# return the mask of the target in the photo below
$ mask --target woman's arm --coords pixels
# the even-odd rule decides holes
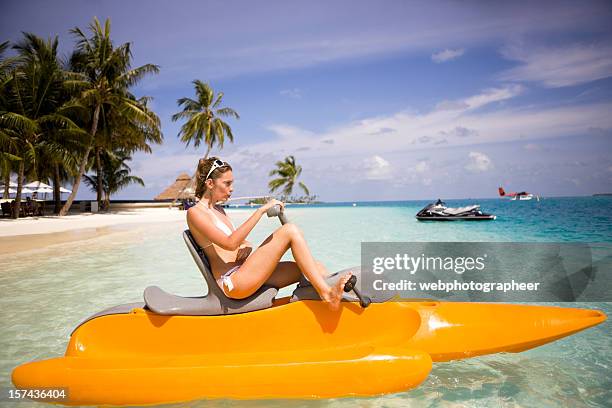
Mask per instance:
[[[210,215],[206,215],[203,211],[189,209],[187,215],[190,226],[196,228],[212,242],[225,250],[236,251],[259,221],[264,213],[272,206],[278,204],[282,205],[281,201],[272,200],[265,205],[257,209],[244,223],[228,236],[223,233],[220,229],[215,226]]]

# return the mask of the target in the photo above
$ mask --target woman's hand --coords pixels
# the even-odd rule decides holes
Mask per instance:
[[[261,207],[259,209],[263,215],[266,211],[276,205],[279,205],[281,208],[281,210],[285,210],[284,209],[285,204],[284,203],[280,201],[275,199],[271,199]]]

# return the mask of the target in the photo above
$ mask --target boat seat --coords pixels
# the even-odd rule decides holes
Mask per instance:
[[[480,205],[472,205],[463,207],[455,208],[445,208],[444,213],[451,215],[458,215],[460,214],[469,212],[476,209],[480,208]]]
[[[183,237],[188,248],[203,276],[208,287],[208,295],[200,297],[182,297],[168,293],[156,286],[147,287],[144,292],[144,298],[147,308],[158,314],[165,315],[224,315],[241,313],[264,309],[271,307],[274,298],[278,292],[278,289],[270,286],[263,286],[252,295],[244,299],[236,299],[228,298],[219,287],[211,271],[209,262],[204,252],[196,242],[188,229],[183,232]]]

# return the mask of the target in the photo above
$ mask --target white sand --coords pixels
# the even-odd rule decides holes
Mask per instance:
[[[15,253],[75,241],[82,241],[118,232],[108,227],[127,224],[144,226],[168,222],[186,223],[186,212],[177,209],[159,208],[138,208],[108,213],[85,213],[61,217],[53,216],[21,218],[17,220],[9,219],[0,219],[0,255]],[[253,210],[231,209],[230,212],[235,221],[242,222]]]
[[[64,217],[50,216],[21,218],[17,220],[5,219],[0,219],[0,237],[5,237],[38,234],[45,234],[84,229],[108,227],[123,224],[147,224],[165,222],[186,222],[186,212],[173,208],[139,208],[108,213],[88,213],[69,215]],[[250,213],[254,210],[230,209],[232,216],[237,215],[241,218],[242,213]]]
[[[38,217],[27,217],[16,220],[10,219],[6,219],[0,220],[0,237],[37,234],[44,234],[75,230],[80,229],[105,227],[122,224],[132,224],[168,222],[185,220],[186,212],[177,209],[159,208],[144,208],[140,209],[128,210],[108,213],[87,213],[71,215],[63,217],[52,216]]]

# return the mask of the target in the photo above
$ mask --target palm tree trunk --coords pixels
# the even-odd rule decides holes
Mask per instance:
[[[3,197],[6,198],[9,196],[10,180],[10,168],[7,163],[7,168],[5,169],[6,171],[4,175],[4,186]]]
[[[19,217],[21,200],[21,196],[23,184],[23,178],[25,166],[24,164],[24,160],[20,160],[19,165],[17,183],[17,191],[16,196],[14,202],[14,207],[13,218],[18,219]]]
[[[98,209],[103,209],[102,204],[102,197],[103,193],[102,188],[102,169],[100,157],[100,152],[101,148],[96,146],[95,152],[96,172],[97,194]]]
[[[204,159],[205,161],[208,157],[212,147],[209,143],[208,145],[207,150],[204,157]]]
[[[54,208],[54,213],[57,214],[61,211],[61,200],[60,185],[59,166],[58,162],[54,163],[53,186]]]
[[[91,136],[89,144],[85,152],[82,160],[80,165],[79,172],[75,181],[72,187],[72,191],[67,200],[65,204],[60,211],[59,216],[64,216],[67,214],[78,191],[79,186],[85,172],[88,161],[88,158],[94,144],[95,136],[97,129],[98,122],[100,110],[100,105],[98,104],[95,109],[93,117],[92,125],[90,134]]]

